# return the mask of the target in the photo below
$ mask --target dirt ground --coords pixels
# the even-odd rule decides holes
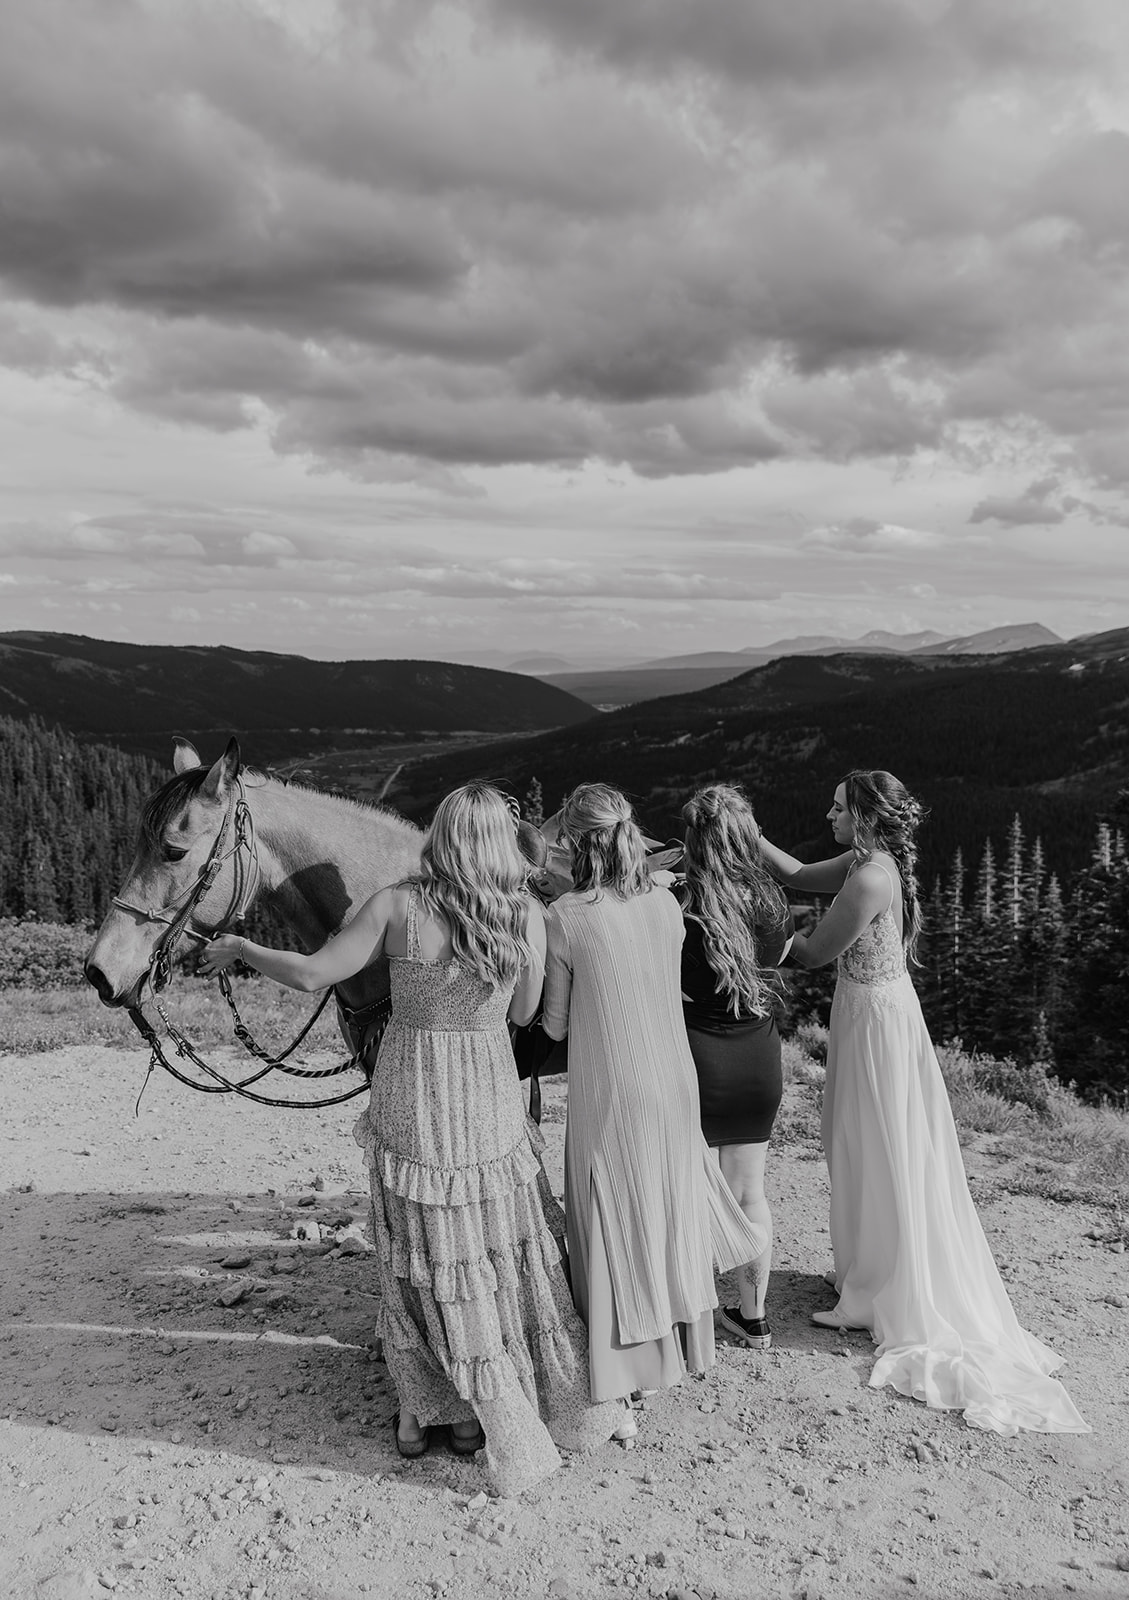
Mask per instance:
[[[990,1138],[966,1150],[974,1194],[1023,1323],[1066,1355],[1066,1384],[1094,1431],[1090,1437],[994,1437],[867,1384],[869,1340],[811,1328],[808,1313],[827,1303],[826,1175],[814,1149],[787,1145],[769,1157],[778,1244],[769,1308],[775,1347],[763,1356],[724,1341],[715,1370],[647,1403],[633,1449],[610,1443],[519,1500],[487,1500],[475,1465],[438,1448],[420,1462],[401,1462],[390,1435],[395,1396],[371,1340],[372,1286],[360,1152],[349,1133],[357,1104],[312,1114],[259,1109],[152,1080],[134,1117],[144,1052],[73,1047],[50,1055],[0,1058],[0,1598],[80,1600],[111,1594],[191,1600],[351,1600],[368,1597],[716,1596],[720,1600],[799,1597],[1129,1596],[1127,1257],[1113,1248],[1108,1214],[1003,1193]],[[557,1079],[546,1095],[551,1175],[559,1193],[565,1089]]]

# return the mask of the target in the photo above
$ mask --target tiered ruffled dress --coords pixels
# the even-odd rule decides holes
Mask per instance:
[[[583,1450],[610,1439],[623,1411],[590,1404],[585,1330],[572,1305],[563,1259],[563,1216],[549,1190],[540,1157],[541,1135],[524,1113],[506,1021],[512,991],[485,983],[455,961],[420,960],[414,889],[408,902],[408,956],[391,959],[392,1017],[379,1050],[369,1104],[354,1130],[369,1167],[380,1301],[376,1327],[403,1408],[426,1426],[478,1418],[486,1434],[486,1476],[495,1493],[516,1494],[561,1465],[557,1447]]]
[[[830,1228],[839,1298],[836,1310],[844,1325],[869,1328],[878,1347],[869,1385],[887,1385],[932,1407],[960,1409],[973,1427],[1012,1436],[1021,1428],[1044,1432],[1090,1432],[1062,1385],[1051,1375],[1062,1358],[1020,1328],[970,1196],[947,1092],[911,979],[891,906],[880,914],[841,958],[832,1012],[822,1129],[831,1182]]]

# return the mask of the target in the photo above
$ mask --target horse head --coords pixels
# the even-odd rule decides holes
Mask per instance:
[[[167,981],[171,961],[184,958],[183,934],[198,941],[245,911],[253,859],[253,838],[244,851],[240,746],[232,736],[223,755],[210,768],[204,766],[194,747],[182,738],[175,741],[173,777],[149,799],[143,811],[135,855],[128,874],[87,955],[83,972],[106,1006],[138,1005],[147,980],[157,990]]]

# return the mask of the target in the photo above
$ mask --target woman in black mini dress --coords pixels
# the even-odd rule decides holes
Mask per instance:
[[[774,1012],[777,984],[775,970],[791,945],[792,919],[786,902],[761,860],[758,826],[747,798],[731,785],[713,785],[698,792],[685,806],[685,881],[682,900],[686,932],[682,956],[682,985],[685,1022],[699,1081],[702,1127],[707,1142],[716,1152],[723,1175],[747,1218],[767,1230],[768,1243],[762,1254],[737,1271],[741,1304],[721,1310],[721,1323],[752,1348],[768,1349],[772,1339],[764,1308],[771,1263],[772,1220],[764,1186],[767,1146],[782,1095],[780,1043]]]

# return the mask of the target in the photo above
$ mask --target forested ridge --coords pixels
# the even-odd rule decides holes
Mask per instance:
[[[1048,868],[1065,878],[1088,861],[1097,820],[1129,781],[1129,633],[1114,647],[1053,647],[1002,658],[894,659],[857,656],[786,658],[704,693],[646,702],[572,729],[415,763],[404,770],[393,802],[411,816],[425,816],[445,790],[484,770],[522,794],[536,777],[550,812],[578,781],[600,778],[630,793],[648,830],[664,837],[678,832],[680,807],[695,788],[715,780],[744,784],[766,832],[788,846],[831,847],[822,823],[836,783],[852,767],[885,767],[908,783],[931,811],[920,842],[927,877],[947,869],[955,850],[976,851],[986,836],[1001,850],[1017,811],[1029,835],[1041,837]]]
[[[144,801],[168,775],[156,761],[101,744],[80,745],[71,734],[32,718],[23,721],[0,716],[0,801],[5,825],[0,833],[0,915],[82,924],[101,919],[132,858],[138,821]]]
[[[298,656],[225,647],[143,646],[62,634],[25,632],[0,634],[0,711],[16,717],[37,716],[50,723],[57,721],[81,737],[108,741],[121,747],[163,758],[173,734],[184,734],[202,747],[224,740],[234,726],[263,761],[280,761],[308,749],[345,747],[381,734],[475,729],[500,732],[541,729],[590,719],[592,708],[534,677],[447,662],[396,660],[319,662]]]

